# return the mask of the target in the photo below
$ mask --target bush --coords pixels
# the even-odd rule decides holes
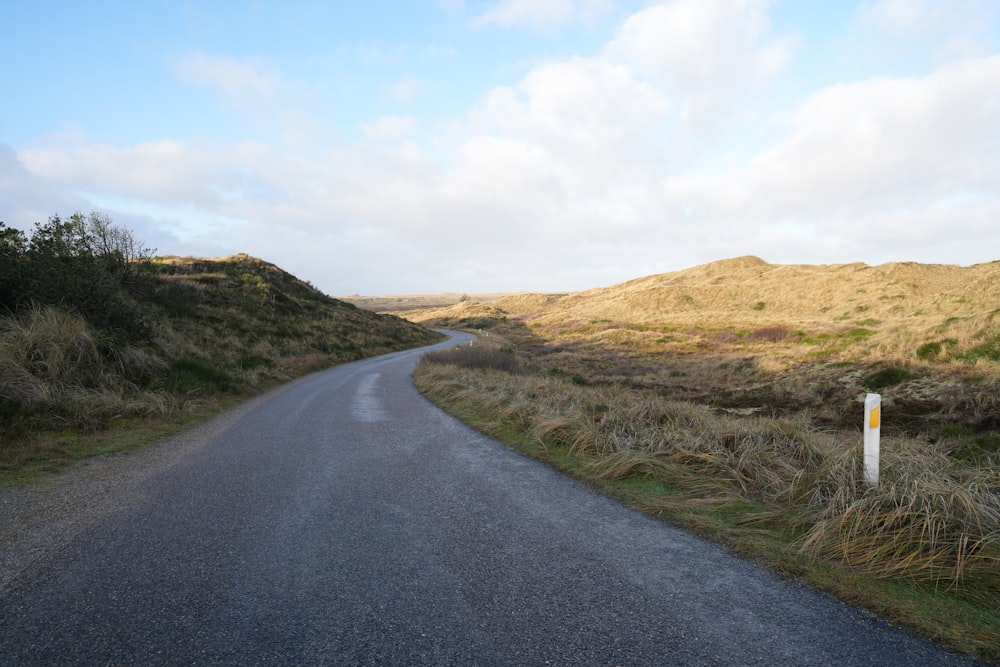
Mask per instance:
[[[863,386],[872,391],[876,391],[880,389],[897,385],[907,380],[914,378],[916,376],[907,370],[896,367],[887,367],[869,375],[863,380]]]
[[[985,359],[991,361],[1000,361],[1000,335],[997,335],[971,348],[965,352],[963,356],[966,360],[973,361],[980,359]]]
[[[938,342],[929,342],[923,344],[917,348],[916,353],[917,357],[923,360],[926,360],[937,357],[942,351],[942,345]]]
[[[474,369],[493,369],[515,374],[520,372],[520,366],[512,351],[491,348],[472,345],[473,346],[463,346],[424,354],[423,360],[432,363],[457,366],[461,368]]]
[[[192,359],[180,359],[172,364],[168,372],[165,383],[167,389],[175,393],[186,394],[212,394],[228,390],[231,386],[231,378],[224,372],[213,367],[207,363]]]
[[[751,332],[749,336],[749,340],[755,342],[781,342],[787,339],[792,335],[790,330],[786,327],[778,325],[773,325],[757,329]]]
[[[0,427],[7,431],[17,423],[17,431],[29,431],[36,428],[75,426],[89,429],[99,426],[109,419],[126,415],[162,414],[170,410],[173,404],[162,395],[140,387],[162,372],[166,365],[158,356],[142,348],[118,343],[92,328],[80,316],[50,307],[33,307],[13,317],[0,318]]]
[[[7,228],[0,221],[0,307],[15,313],[31,308],[33,304],[48,305],[70,310],[84,317],[90,325],[115,333],[116,337],[134,341],[151,339],[151,327],[135,297],[149,288],[151,251],[142,246],[128,230],[113,225],[109,217],[93,212],[87,217],[76,213],[67,222],[55,215],[46,223],[37,223],[30,236]]]

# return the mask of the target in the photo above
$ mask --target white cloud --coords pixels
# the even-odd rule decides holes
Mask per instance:
[[[207,252],[184,243],[195,236],[208,252],[249,252],[266,258],[333,293],[513,289],[579,289],[750,252],[772,261],[798,262],[985,259],[1000,246],[995,224],[1000,214],[1000,55],[944,63],[925,77],[870,79],[818,88],[763,126],[731,117],[731,109],[753,103],[788,63],[794,44],[770,32],[769,3],[762,0],[679,0],[649,6],[623,21],[604,48],[591,55],[541,60],[518,80],[485,91],[467,112],[443,127],[407,114],[374,116],[360,127],[364,141],[312,141],[330,119],[285,101],[287,86],[278,74],[251,64],[200,55],[189,59],[186,80],[238,99],[264,101],[268,120],[288,129],[285,143],[216,144],[164,139],[119,146],[87,141],[85,136],[52,137],[47,143],[0,152],[0,203],[19,201],[26,212],[37,202],[54,202],[46,215],[105,205],[116,219],[141,221],[155,234],[146,241],[166,252]],[[718,161],[722,133],[703,132],[724,118],[727,133],[747,132],[757,147],[748,158],[737,149]],[[394,87],[374,88],[406,102],[429,84],[416,78],[400,78]],[[532,6],[503,2],[512,24],[532,25]],[[885,14],[901,29],[913,30],[927,17]],[[557,20],[577,20],[583,3],[553,4],[571,11]]]
[[[194,145],[184,142],[162,140],[121,148],[103,144],[84,143],[21,149],[17,155],[35,184],[51,193],[71,192],[81,201],[110,202],[134,213],[156,215],[165,211],[188,211],[184,215],[189,218],[251,219],[257,215],[267,215],[268,207],[279,205],[287,193],[315,180],[316,170],[283,156],[269,147],[251,142],[228,145]]]
[[[656,4],[634,14],[625,20],[605,50],[605,58],[626,64],[640,76],[659,84],[682,100],[689,125],[696,127],[709,124],[736,100],[767,82],[786,66],[795,48],[795,41],[790,39],[770,39],[767,11],[771,0],[679,0]]]
[[[473,24],[479,26],[495,25],[503,27],[524,26],[532,29],[549,30],[565,24],[578,21],[589,22],[610,9],[611,4],[609,0],[504,0],[476,18]]]
[[[15,150],[8,145],[0,143],[0,220],[8,226],[28,231],[35,222],[44,222],[50,215],[71,213],[86,207],[86,200],[63,190],[51,188],[45,178],[41,178],[32,173]],[[63,161],[60,156],[53,154],[48,157],[56,163]]]
[[[568,196],[591,197],[596,187],[602,190],[606,182],[617,180],[631,168],[640,166],[661,147],[657,138],[668,118],[670,105],[652,86],[633,79],[624,67],[597,59],[573,58],[542,64],[534,68],[513,88],[502,87],[492,90],[470,115],[468,130],[473,137],[506,137],[525,142],[545,154],[548,173],[559,180]]]
[[[1000,209],[1000,123],[996,123],[1000,100],[1000,56],[954,62],[922,78],[885,78],[833,86],[814,93],[792,114],[787,135],[740,170],[705,178],[678,178],[664,183],[665,197],[677,207],[688,206],[704,221],[746,220],[774,230],[791,221],[794,229],[810,228],[813,236],[828,248],[843,247],[844,255],[861,251],[867,237],[883,240],[882,252],[906,258],[916,248],[927,254],[928,239],[983,238],[982,216],[972,212]]]
[[[946,3],[933,0],[867,0],[858,7],[858,20],[862,27],[870,28],[891,38],[917,39],[919,47],[925,50],[930,46],[941,60],[958,57],[988,54],[991,46],[988,32],[992,26],[995,30],[998,11],[996,0],[952,0]]]
[[[131,197],[153,198],[157,200],[180,196],[189,198],[197,193],[197,199],[207,201],[208,173],[210,165],[218,165],[224,156],[207,151],[196,151],[180,142],[167,140],[140,143],[129,148],[118,148],[108,145],[83,143],[71,146],[56,146],[22,149],[18,155],[25,166],[33,175],[51,182],[90,191],[107,188],[111,183],[117,193]]]
[[[408,77],[394,82],[387,87],[386,92],[390,99],[398,103],[408,103],[412,101],[422,93],[426,88],[426,83],[415,77]]]
[[[413,131],[416,126],[417,122],[415,118],[407,116],[384,116],[374,121],[363,125],[363,131],[368,138],[380,141],[397,141],[407,136]]]
[[[969,189],[1000,192],[996,167],[1000,133],[996,110],[1000,108],[1000,56],[946,64],[927,77],[907,79],[878,79],[829,87],[809,97],[793,116],[790,136],[758,157],[752,165],[755,185],[771,184],[775,194],[786,192],[781,200],[795,204],[821,207],[876,198],[906,198],[917,202]]]
[[[204,87],[221,93],[234,103],[245,104],[261,101],[270,101],[274,99],[282,86],[279,76],[274,72],[266,71],[259,64],[249,63],[223,56],[212,56],[196,49],[178,55],[173,62],[173,72],[182,83]]]

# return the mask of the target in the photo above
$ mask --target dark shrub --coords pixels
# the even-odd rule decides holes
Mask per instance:
[[[887,367],[869,375],[864,379],[863,386],[872,391],[876,391],[880,389],[897,385],[906,380],[914,378],[916,376],[907,370],[895,367]]]
[[[938,342],[929,342],[924,344],[923,344],[917,348],[916,353],[917,357],[924,360],[930,359],[938,356],[942,350],[942,345]]]
[[[493,369],[515,374],[520,372],[520,366],[512,351],[483,347],[473,346],[463,346],[424,354],[423,360],[433,363],[454,365],[462,368],[479,369]]]
[[[986,359],[992,361],[1000,361],[1000,335],[996,335],[991,338],[969,349],[963,356],[966,360],[973,361],[980,358]]]
[[[749,336],[749,340],[755,342],[761,341],[764,342],[780,342],[785,340],[791,336],[790,330],[786,327],[778,325],[773,325],[757,329],[751,332]]]
[[[224,372],[204,362],[192,359],[180,359],[172,364],[167,374],[165,385],[170,391],[182,394],[210,394],[228,390],[231,385],[231,378]]]

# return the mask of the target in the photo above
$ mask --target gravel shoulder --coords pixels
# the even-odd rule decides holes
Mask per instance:
[[[127,453],[97,456],[80,462],[66,470],[28,485],[0,488],[0,591],[4,590],[25,571],[46,560],[81,532],[105,515],[134,505],[143,495],[143,483],[154,475],[171,467],[200,448],[235,421],[275,394],[291,386],[294,382],[247,401],[180,434],[165,438],[143,449]]]

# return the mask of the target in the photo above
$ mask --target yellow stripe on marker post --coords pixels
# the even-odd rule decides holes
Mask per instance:
[[[877,486],[879,481],[879,449],[881,410],[881,395],[872,393],[868,393],[865,400],[864,443],[864,473],[865,481],[871,486]]]

